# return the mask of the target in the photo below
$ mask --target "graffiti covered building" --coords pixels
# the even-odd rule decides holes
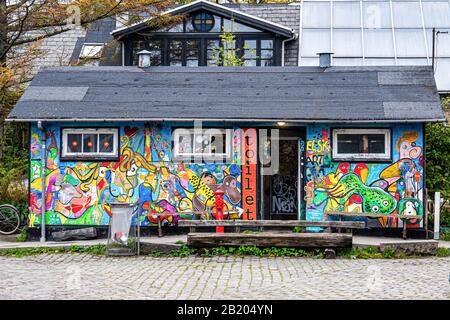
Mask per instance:
[[[444,120],[431,67],[282,67],[287,58],[285,42],[294,37],[291,29],[247,14],[241,15],[225,7],[200,1],[183,7],[184,13],[193,15],[176,31],[156,32],[152,40],[138,38],[148,26],[138,25],[113,31],[113,35],[124,43],[123,66],[47,68],[40,70],[7,119],[30,123],[30,185],[29,190],[30,226],[41,226],[44,210],[46,226],[107,226],[110,220],[110,202],[136,203],[139,209],[141,226],[157,224],[156,214],[162,214],[164,224],[175,226],[179,219],[215,219],[215,190],[224,190],[225,210],[233,212],[227,218],[254,219],[302,219],[315,220],[338,219],[333,213],[349,213],[344,219],[364,220],[370,229],[395,230],[406,224],[411,229],[424,230],[424,219],[399,219],[392,215],[424,216],[426,155],[424,141],[424,123]],[[230,18],[242,29],[235,42],[240,45],[254,45],[255,55],[249,53],[246,67],[214,67],[208,58],[218,34],[214,24],[228,25]],[[151,67],[134,66],[139,59],[138,52],[149,55]],[[176,40],[169,34],[177,32]]]
[[[215,189],[223,189],[226,210],[237,212],[229,218],[256,219],[333,219],[329,212],[347,212],[357,214],[350,219],[365,219],[369,228],[397,228],[407,223],[413,228],[423,228],[423,220],[397,221],[391,214],[424,215],[425,158],[423,120],[438,120],[443,115],[433,85],[432,71],[427,68],[328,68],[326,72],[319,68],[271,68],[264,71],[235,68],[220,71],[216,68],[184,68],[158,67],[145,69],[133,68],[90,68],[71,67],[41,70],[8,119],[30,121],[30,224],[40,226],[44,204],[46,225],[108,225],[111,213],[108,202],[138,203],[143,226],[157,223],[155,213],[168,213],[164,223],[175,225],[178,219],[193,219],[192,212],[205,212],[204,219],[214,219]],[[378,85],[384,72],[401,79],[402,83]],[[410,80],[412,74],[429,77],[430,85],[422,85]],[[44,187],[42,179],[42,156],[46,163]],[[366,218],[371,214],[383,214],[387,217]],[[310,82],[323,83],[318,91]],[[370,101],[387,97],[392,101]],[[220,145],[213,142],[217,138],[223,138]],[[250,83],[243,76],[255,78]],[[74,83],[79,77],[84,83]]]

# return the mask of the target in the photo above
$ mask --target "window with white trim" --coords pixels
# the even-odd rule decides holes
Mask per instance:
[[[89,158],[95,160],[118,158],[118,128],[66,128],[62,130],[62,158]]]
[[[95,58],[99,58],[104,47],[104,43],[84,43],[82,47],[79,57],[81,59],[88,58],[92,59]]]
[[[374,161],[391,160],[391,129],[332,129],[332,146],[333,160],[352,161]]]
[[[173,131],[174,152],[173,153],[175,159],[180,160],[192,160],[196,159],[209,160],[217,160],[221,161],[229,159],[231,156],[232,129],[210,128],[206,129],[178,128]]]

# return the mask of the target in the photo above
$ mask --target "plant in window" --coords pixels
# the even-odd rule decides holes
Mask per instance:
[[[239,54],[242,50],[247,51],[254,55],[257,52],[252,48],[245,44],[243,48],[235,48],[236,40],[236,35],[230,31],[226,31],[222,27],[222,33],[219,35],[220,41],[222,45],[218,48],[213,49],[212,56],[212,60],[214,60],[217,65],[224,66],[245,66],[245,59],[244,55]]]

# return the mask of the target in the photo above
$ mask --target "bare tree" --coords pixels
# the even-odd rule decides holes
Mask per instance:
[[[136,22],[151,17],[149,25],[156,28],[173,24],[179,22],[182,17],[160,14],[175,4],[175,0],[75,0],[71,1],[65,0],[0,0],[0,159],[2,159],[3,147],[4,120],[7,115],[21,94],[25,84],[31,80],[33,74],[31,71],[37,58],[44,54],[40,48],[40,44],[45,39],[69,31],[75,26],[86,26],[107,17],[116,17],[127,13],[130,22]]]

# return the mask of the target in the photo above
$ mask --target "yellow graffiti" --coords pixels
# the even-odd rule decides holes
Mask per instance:
[[[329,142],[330,141],[321,139],[322,140],[313,141],[315,140],[308,140],[306,144],[306,147],[307,151],[311,151],[315,153],[328,152],[330,152],[331,149],[330,148]]]

